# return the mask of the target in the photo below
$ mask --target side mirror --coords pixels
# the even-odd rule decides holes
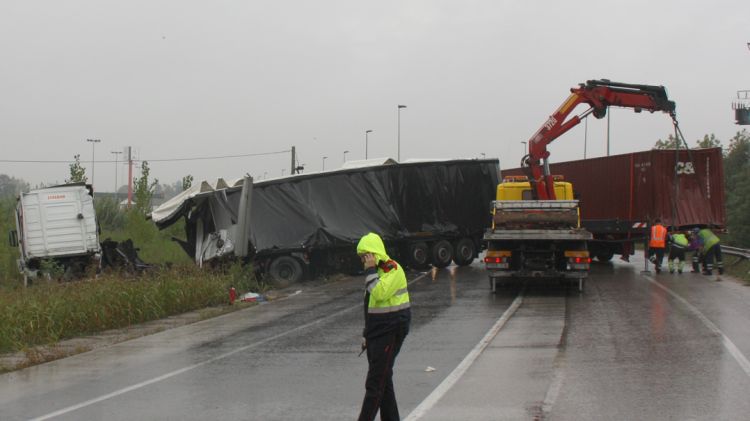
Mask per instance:
[[[8,239],[9,237],[9,243],[11,247],[18,247],[18,242],[17,231],[15,230],[9,230],[9,234]]]

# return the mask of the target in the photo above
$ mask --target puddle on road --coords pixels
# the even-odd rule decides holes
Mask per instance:
[[[456,290],[457,286],[456,281],[456,276],[458,268],[457,266],[449,266],[444,270],[434,267],[432,268],[430,273],[431,279],[433,283],[437,282],[441,272],[443,273],[447,272],[450,279],[450,288],[451,304],[455,304],[456,296]]]

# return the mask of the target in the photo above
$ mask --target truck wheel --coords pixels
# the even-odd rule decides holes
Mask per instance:
[[[409,246],[409,253],[408,258],[409,266],[415,269],[423,269],[427,268],[428,264],[428,247],[426,243],[422,242],[417,242],[419,243],[414,243]]]
[[[446,240],[441,240],[434,244],[432,248],[432,262],[433,266],[440,268],[447,267],[451,262],[453,258],[453,248],[451,244]]]
[[[470,264],[474,260],[475,248],[474,242],[468,238],[461,238],[456,244],[454,251],[454,255],[453,259],[455,263],[459,266],[465,266]]]
[[[607,262],[611,260],[615,254],[611,251],[601,251],[596,254],[597,259],[601,262]]]
[[[273,260],[269,268],[269,272],[270,276],[280,281],[293,282],[297,282],[301,280],[303,275],[303,271],[302,266],[298,259],[290,256],[280,256]]]

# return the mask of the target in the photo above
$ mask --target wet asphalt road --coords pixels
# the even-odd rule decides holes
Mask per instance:
[[[750,362],[750,289],[731,281],[717,282],[700,275],[642,275],[643,262],[595,265],[584,295],[552,283],[511,286],[490,294],[488,281],[480,265],[410,275],[414,317],[412,329],[397,360],[395,382],[402,418],[414,420],[578,419],[747,419],[750,408]],[[122,420],[145,419],[173,420],[237,419],[260,420],[355,420],[364,391],[365,357],[357,357],[362,323],[361,278],[319,285],[301,284],[299,294],[213,319],[0,376],[0,419]]]

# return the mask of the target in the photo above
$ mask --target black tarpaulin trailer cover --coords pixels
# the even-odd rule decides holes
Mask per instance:
[[[258,182],[253,185],[251,210],[250,237],[256,253],[277,250],[300,250],[351,245],[368,232],[378,233],[386,242],[428,235],[468,236],[482,233],[491,223],[489,211],[499,179],[499,164],[497,159],[417,162],[342,170]],[[204,222],[203,233],[217,230],[211,222],[209,202],[196,200],[183,206],[168,218],[157,222],[160,229],[166,228],[183,215],[189,215],[186,226],[189,244],[184,244],[186,251],[194,248],[196,235],[194,222],[199,218]],[[218,196],[237,214],[241,187],[233,187],[210,194]]]

